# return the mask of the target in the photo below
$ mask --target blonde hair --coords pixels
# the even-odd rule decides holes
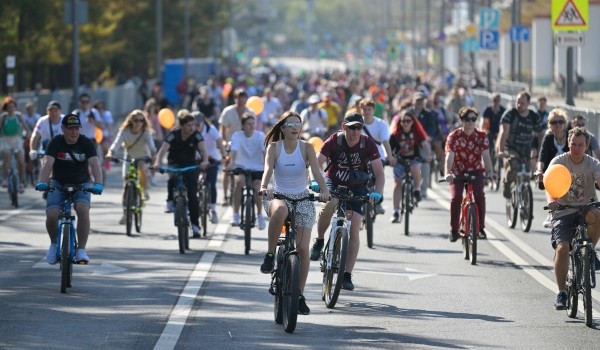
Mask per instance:
[[[145,112],[139,109],[135,109],[127,115],[127,116],[121,125],[120,124],[119,130],[127,129],[128,128],[132,128],[134,123],[134,119],[141,116],[144,120],[142,128],[142,131],[148,131],[153,133],[154,131],[150,124]]]
[[[564,120],[565,124],[565,127],[569,122],[569,118],[566,110],[565,110],[561,108],[555,108],[549,112],[547,126],[550,130],[551,126],[551,122],[559,118]]]

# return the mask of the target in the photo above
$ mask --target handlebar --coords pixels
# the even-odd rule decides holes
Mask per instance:
[[[464,175],[454,175],[454,178],[460,180],[466,181],[468,183],[480,178],[485,180],[489,180],[490,178],[489,176],[481,175],[466,174]],[[438,182],[439,183],[447,182],[446,179],[439,179]]]
[[[553,210],[550,210],[549,206],[547,205],[543,207],[544,210],[548,210],[549,212],[553,212],[559,210],[571,209],[575,209],[579,211],[582,211],[588,208],[593,207],[600,208],[600,201],[598,201],[594,202],[593,199],[590,199],[590,202],[582,205],[575,205],[559,204],[557,208]]]
[[[162,174],[167,173],[181,173],[193,170],[199,169],[199,165],[192,165],[194,166],[189,166],[181,168],[167,167],[160,167],[157,169],[153,168],[155,167],[150,167],[151,170],[156,170],[160,173]]]
[[[357,202],[366,203],[370,201],[369,195],[365,196],[356,196],[347,188],[343,186],[340,186],[331,192],[331,196],[339,199],[343,201],[353,201]]]
[[[66,184],[64,185],[59,185],[49,186],[48,190],[43,190],[40,192],[52,192],[56,190],[59,191],[67,193],[73,193],[81,191],[86,193],[89,192],[91,193],[91,189],[90,187],[86,185],[76,184]]]
[[[152,158],[147,156],[141,157],[141,158],[121,157],[117,157],[111,156],[111,160],[115,163],[119,163],[119,161],[134,163],[136,165],[140,162],[152,163]]]

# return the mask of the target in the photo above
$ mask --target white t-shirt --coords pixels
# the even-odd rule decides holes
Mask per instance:
[[[375,117],[371,124],[364,124],[365,127],[368,128],[370,134],[373,139],[378,142],[381,143],[385,141],[388,141],[390,136],[388,126],[383,120]],[[385,158],[386,154],[385,150],[382,144],[377,145],[381,158]],[[367,135],[367,133],[363,130],[363,134]]]
[[[264,105],[263,111],[260,116],[262,123],[271,125],[275,123],[279,118],[282,110],[282,106],[278,98],[272,97],[268,101],[266,97],[262,98]]]
[[[32,137],[35,137],[35,135],[40,135],[41,139],[41,145],[51,140],[55,136],[63,134],[61,124],[64,114],[61,114],[58,120],[55,124],[50,123],[49,117],[47,114],[39,119],[36,124],[33,131]]]
[[[264,167],[264,146],[265,134],[260,131],[254,131],[251,137],[246,137],[243,131],[238,131],[233,134],[231,141],[231,150],[236,152],[235,162],[233,168],[240,167],[250,170],[263,171]]]
[[[78,109],[73,111],[73,113],[79,116],[82,125],[81,130],[81,134],[88,137],[92,140],[96,140],[96,125],[88,119],[91,112],[92,114],[93,112],[94,120],[102,122],[103,120],[98,111],[94,107],[91,110],[85,111]]]
[[[206,123],[202,128],[201,133],[203,137],[208,156],[218,161],[222,158],[219,150],[217,146],[217,142],[221,142],[221,135],[214,125],[210,125],[207,132]]]
[[[234,103],[233,105],[228,106],[223,110],[219,119],[219,123],[222,127],[226,128],[226,134],[221,136],[227,141],[231,141],[232,134],[242,129],[241,118],[237,111],[237,107]],[[254,114],[247,106],[246,109],[246,113]]]
[[[327,112],[323,109],[319,108],[314,112],[311,111],[311,108],[306,108],[301,112],[300,116],[304,124],[302,129],[305,131],[309,131],[316,135],[320,134],[327,129],[326,125],[328,125],[328,116]]]

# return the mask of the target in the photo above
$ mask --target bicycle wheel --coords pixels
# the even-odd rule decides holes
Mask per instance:
[[[125,190],[125,198],[124,202],[125,206],[125,211],[124,211],[126,227],[126,234],[131,237],[131,234],[135,199],[135,190],[136,192],[135,186],[133,182],[127,182]]]
[[[136,187],[135,191],[134,210],[134,219],[136,232],[139,233],[141,232],[142,222],[142,214],[143,206],[144,206],[142,193],[140,189],[141,188]]]
[[[575,274],[575,265],[573,253],[570,253],[570,259],[569,270],[566,283],[567,301],[567,314],[569,318],[575,318],[577,314],[578,308],[578,292]]]
[[[274,316],[275,322],[279,324],[283,323],[283,307],[282,284],[282,272],[284,268],[283,265],[282,250],[279,245],[276,251],[276,260],[277,264],[274,272],[275,285],[274,296]]]
[[[13,172],[9,173],[7,188],[11,201],[11,205],[12,205],[16,208],[18,208],[18,189],[19,183],[18,178]]]
[[[589,245],[585,245],[581,247],[580,255],[580,259],[582,264],[582,285],[583,301],[585,324],[589,327],[593,327],[592,308],[591,283],[591,276],[592,272],[591,267],[591,263],[594,263],[594,259],[593,257],[594,253],[592,249],[591,251]]]
[[[327,255],[326,259],[329,259],[328,255],[331,254],[332,265],[330,270],[325,270],[323,281],[323,293],[325,304],[327,308],[333,308],[336,304],[343,281],[346,261],[348,240],[346,229],[342,227],[337,227],[335,233],[333,251],[329,253],[327,244],[325,255]]]
[[[532,223],[533,215],[533,201],[532,190],[530,186],[524,185],[521,194],[521,201],[520,205],[521,205],[520,211],[521,227],[524,232],[529,232]]]
[[[202,214],[201,221],[202,231],[202,235],[205,236],[207,235],[207,224],[208,220],[207,220],[209,213],[210,209],[209,208],[209,204],[211,196],[211,187],[210,183],[206,183],[203,187],[203,198],[201,210]]]
[[[61,233],[62,237],[61,248],[61,257],[60,261],[61,275],[61,293],[66,293],[67,287],[71,287],[72,262],[70,258],[70,238],[71,224],[63,224]]]
[[[409,234],[409,220],[410,214],[412,210],[412,186],[409,184],[405,182],[403,185],[403,195],[404,219],[404,232],[407,237]]]
[[[373,248],[373,225],[374,213],[374,209],[371,203],[367,202],[364,206],[364,213],[365,225],[367,236],[367,244],[369,248]]]
[[[253,213],[252,214],[253,205],[253,201],[250,195],[246,199],[244,204],[245,218],[244,230],[245,250],[245,255],[248,255],[251,247],[251,233]]]
[[[284,329],[287,333],[291,333],[295,330],[298,313],[298,306],[300,290],[299,289],[300,265],[299,255],[295,254],[289,254],[283,270],[282,282],[283,292],[282,290],[283,302],[283,323]]]
[[[518,209],[516,190],[514,189],[514,185],[511,185],[513,188],[511,192],[511,197],[510,199],[506,199],[506,213],[507,223],[510,229],[511,228],[515,228],[517,219]]]
[[[477,213],[477,209],[475,204],[470,204],[468,208],[469,223],[469,234],[466,236],[468,244],[468,252],[470,256],[470,261],[472,265],[476,265],[477,261],[477,241],[478,233],[477,229],[478,225],[477,220],[478,220]]]
[[[186,214],[186,210],[185,201],[182,196],[178,196],[176,200],[175,208],[176,208],[175,212],[176,218],[176,223],[178,230],[179,251],[182,255],[185,253],[187,236],[188,236],[188,224]]]

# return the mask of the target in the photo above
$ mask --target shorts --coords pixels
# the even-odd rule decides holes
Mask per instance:
[[[48,192],[46,203],[46,209],[47,211],[51,209],[60,208],[62,207],[62,204],[65,199],[65,194],[60,191],[56,190],[54,191]],[[91,198],[91,194],[88,192],[78,191],[75,197],[74,204],[81,202],[85,204],[90,208]],[[50,187],[61,185],[55,181],[50,181]]]
[[[406,170],[403,163],[399,161],[394,167],[393,171],[394,175],[397,179],[401,179],[404,177]],[[409,161],[411,166],[421,163],[418,161],[419,160],[413,159]]]
[[[262,180],[263,173],[262,169],[261,171],[251,171],[251,177],[252,181],[261,180]],[[244,177],[244,175],[242,173],[241,175],[237,175],[235,176],[240,176]]]
[[[551,242],[553,248],[556,249],[557,245],[561,242],[568,242],[570,247],[575,233],[575,227],[578,223],[578,213],[577,212],[565,215],[560,217],[556,219],[552,219]]]
[[[363,215],[363,203],[356,201],[348,201],[347,204],[352,211],[360,215]],[[368,195],[368,189],[365,187],[361,187],[357,188],[348,188],[352,193],[357,196],[364,196]],[[326,186],[331,194],[339,185],[333,183],[331,179],[327,177],[325,177]]]
[[[19,136],[2,136],[4,137],[0,137],[0,149],[3,151],[8,152],[12,149],[16,149],[20,152],[24,152],[23,143],[23,138]]]
[[[295,219],[297,227],[310,228],[314,225],[315,221],[316,215],[315,207],[312,201],[307,200],[297,203],[296,210],[296,214]],[[303,192],[298,194],[285,194],[289,197],[296,199],[308,196],[310,192],[307,190]],[[269,209],[271,201],[263,197],[263,206],[266,213],[269,213]],[[285,200],[289,212],[293,208],[289,201]]]

